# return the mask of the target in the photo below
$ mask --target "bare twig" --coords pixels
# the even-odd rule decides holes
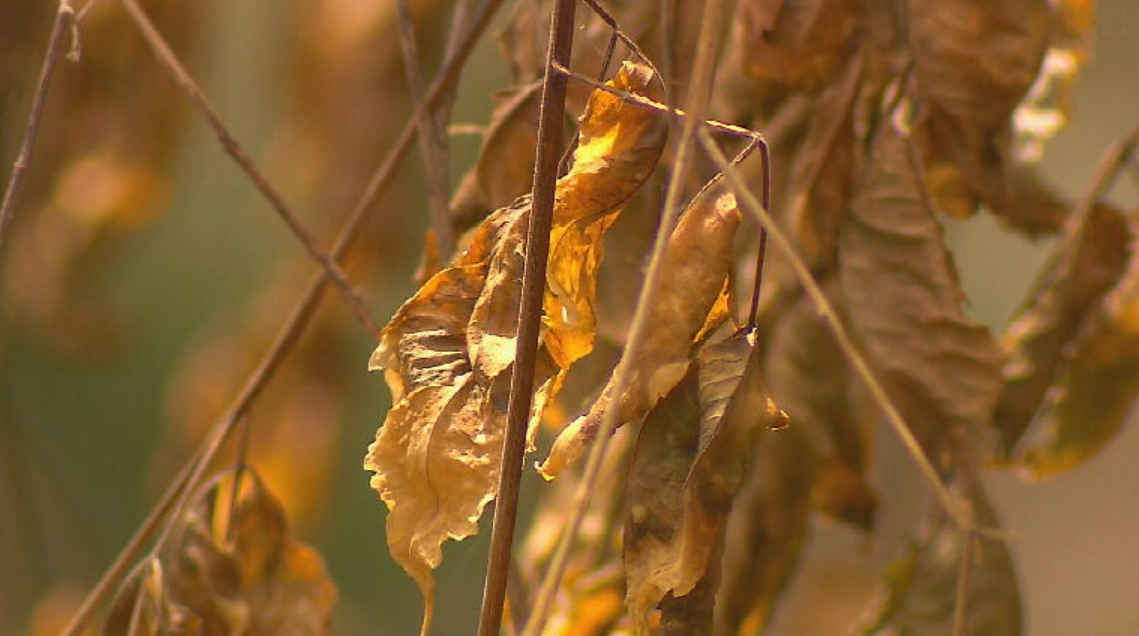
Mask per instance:
[[[186,495],[196,489],[208,465],[214,458],[238,421],[257,398],[303,334],[321,300],[327,284],[326,272],[322,269],[313,278],[269,349],[236,397],[153,509],[88,595],[63,632],[63,636],[76,636],[89,624],[95,608],[103,604],[126,575],[132,563],[142,555],[162,523]],[[414,140],[416,114],[406,122],[397,140],[367,183],[358,201],[341,228],[331,254],[337,260],[345,256]],[[428,92],[427,98],[416,110],[434,108],[454,85],[476,44],[504,0],[485,0],[472,19],[453,55],[447,59]]]
[[[648,307],[652,306],[660,283],[660,263],[677,216],[682,187],[691,161],[692,142],[709,101],[716,60],[716,41],[723,15],[723,0],[707,0],[704,7],[692,80],[685,100],[690,117],[685,119],[672,170],[661,217],[646,275],[637,303],[624,356],[634,359],[643,345],[650,321]],[[523,636],[538,636],[544,627],[562,578],[572,544],[581,524],[599,474],[610,438],[618,423],[618,409],[606,409],[599,432],[590,452],[582,477],[578,485],[569,517],[548,566],[524,632]],[[622,395],[628,388],[630,379],[627,366],[618,365],[613,379],[615,395]]]
[[[971,530],[964,530],[962,540],[964,541],[955,589],[955,601],[951,636],[964,636],[965,618],[968,605],[968,599],[969,583],[977,539]]]
[[[747,321],[745,328],[754,330],[757,322],[763,278],[763,269],[766,258],[766,250],[768,234],[766,227],[761,226],[760,230],[752,293]],[[761,202],[765,210],[770,210],[771,185],[770,149],[766,143],[761,145],[762,165]]]
[[[136,0],[119,0],[161,65],[190,100],[215,133],[223,147],[267,200],[274,210],[338,289],[350,309],[369,332],[378,338],[379,327],[363,300],[338,265],[287,204],[282,196],[270,183],[221,119],[207,97],[188,73],[166,41]]]
[[[707,153],[726,175],[736,195],[743,200],[747,209],[768,232],[792,268],[808,296],[816,306],[818,313],[833,334],[840,349],[881,410],[926,479],[942,507],[958,527],[981,534],[994,534],[975,526],[972,519],[953,496],[883,386],[872,372],[867,360],[857,346],[796,249],[749,188],[737,174],[707,131],[701,130],[700,140]]]
[[[49,88],[60,56],[63,50],[64,33],[73,22],[75,17],[74,11],[68,0],[60,0],[49,38],[25,127],[23,137],[9,176],[3,199],[0,203],[0,255],[14,216],[16,206],[22,194],[27,170],[31,163]]]
[[[553,6],[540,113],[531,209],[529,216],[515,358],[511,378],[506,429],[491,538],[490,550],[478,631],[479,636],[499,636],[510,565],[526,434],[530,416],[533,385],[538,349],[559,158],[559,146],[562,136],[568,78],[552,69],[552,63],[568,64],[572,48],[576,0],[556,0]]]
[[[427,110],[416,107],[418,134],[418,144],[427,179],[429,204],[436,246],[440,255],[448,255],[454,250],[454,235],[449,213],[449,206],[446,140],[436,122]],[[397,12],[400,24],[400,45],[408,87],[413,103],[417,105],[423,101],[423,81],[419,66],[419,56],[412,15],[407,0],[397,0]]]

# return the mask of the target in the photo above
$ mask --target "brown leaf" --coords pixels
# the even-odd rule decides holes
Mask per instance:
[[[1013,456],[1039,478],[1079,466],[1109,443],[1123,426],[1139,392],[1139,278],[1139,266],[1135,261],[1137,230],[1134,221],[1100,205],[1077,234],[1037,304],[1028,308],[1011,330],[1014,354],[1006,373],[1009,410],[998,415],[1008,415],[1009,440],[1031,421],[1032,429],[1015,451]]]
[[[387,538],[392,557],[415,579],[425,597],[424,634],[430,628],[434,583],[431,572],[442,560],[442,542],[474,535],[481,512],[493,497],[498,480],[524,264],[523,247],[530,209],[530,197],[524,197],[492,214],[462,240],[462,251],[446,268],[430,277],[415,295],[400,308],[383,331],[370,368],[384,370],[394,403],[368,452],[364,468],[375,473],[371,483],[388,507]],[[565,306],[552,304],[551,296],[578,309],[591,306],[600,247],[605,221],[645,180],[658,159],[667,125],[654,111],[628,107],[607,92],[594,91],[582,119],[582,134],[571,171],[557,182],[553,227],[564,236],[582,229],[573,239],[574,250],[552,249],[551,278],[563,286],[546,294],[545,327],[536,373],[530,432],[532,436],[547,404],[557,392],[567,367],[591,349],[594,326],[592,312],[578,311],[571,321]],[[621,89],[645,94],[655,79],[647,67],[626,63],[611,83]]]
[[[655,295],[655,305],[649,309],[660,328],[649,330],[636,360],[624,355],[599,398],[586,413],[562,430],[540,471],[549,479],[578,459],[597,433],[605,409],[618,408],[618,423],[624,423],[641,417],[683,378],[688,368],[695,338],[703,331],[709,314],[719,299],[731,266],[733,238],[742,218],[733,195],[726,193],[717,185],[704,190],[690,203],[673,232],[662,258],[659,288]],[[628,389],[623,396],[614,396],[614,378],[624,365],[631,375]]]
[[[1047,0],[957,0],[938,2],[907,0],[908,44],[913,56],[917,90],[924,113],[924,146],[928,153],[925,162],[939,183],[952,184],[961,181],[961,197],[946,196],[945,208],[969,215],[980,198],[998,213],[1006,207],[1008,193],[1003,179],[1011,114],[1034,81],[1048,44],[1052,22]],[[945,187],[931,186],[935,195]]]
[[[1131,224],[1121,212],[1107,206],[1094,206],[1086,221],[1070,230],[1046,267],[1038,285],[1027,294],[1028,303],[1021,308],[1002,337],[1002,344],[1009,355],[1003,369],[1004,384],[994,418],[1001,435],[1003,450],[1006,455],[1011,451],[1041,406],[1049,387],[1063,377],[1073,341],[1077,339],[1082,326],[1096,311],[1105,294],[1123,275],[1130,255],[1129,248],[1135,232]]]
[[[859,29],[858,0],[747,0],[739,4],[736,17],[736,36],[739,48],[743,51],[744,69],[758,80],[796,89],[814,90],[830,81],[843,67]]]
[[[957,581],[966,538],[959,528],[939,515],[923,537],[912,545],[905,557],[890,568],[886,575],[884,596],[877,614],[870,624],[859,631],[860,636],[886,635],[897,636],[950,636],[953,628]],[[1020,636],[1022,628],[1020,598],[1015,568],[1007,546],[999,542],[973,539],[977,542],[969,577],[962,636]],[[978,488],[970,496],[978,522],[986,528],[997,528],[998,522],[995,513],[982,492]]]
[[[734,498],[750,468],[756,434],[764,427],[774,429],[786,426],[786,417],[768,397],[761,379],[754,329],[705,347],[689,374],[648,416],[638,439],[629,480],[629,518],[626,524],[624,554],[628,609],[639,634],[647,632],[650,612],[669,594],[673,599],[662,605],[662,633],[689,634],[710,633],[714,593],[718,586],[719,564],[727,518]]]
[[[313,636],[329,634],[336,591],[317,552],[291,538],[281,506],[263,486],[258,474],[245,468],[238,500],[230,517],[232,478],[215,480],[174,528],[173,541],[156,560],[148,560],[117,596],[110,613],[103,634],[181,634],[207,636],[226,634]]]
[[[1001,354],[989,330],[972,319],[963,309],[964,298],[951,257],[943,243],[943,229],[923,201],[904,137],[888,122],[876,133],[871,160],[840,236],[839,279],[850,321],[897,405],[928,453],[938,462],[940,452],[976,443],[990,417],[1000,388],[999,369]]]

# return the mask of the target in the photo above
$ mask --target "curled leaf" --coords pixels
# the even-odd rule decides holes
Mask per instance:
[[[463,250],[446,268],[431,276],[386,325],[371,361],[372,369],[383,369],[394,403],[367,454],[364,468],[373,472],[372,484],[388,507],[387,538],[392,556],[418,584],[425,598],[424,634],[430,627],[434,586],[431,572],[442,560],[442,542],[474,535],[483,509],[492,500],[498,481],[524,265],[524,239],[530,211],[529,196],[491,214],[462,240]],[[620,204],[635,192],[654,167],[664,140],[665,122],[652,110],[625,107],[609,93],[595,90],[582,117],[582,138],[569,173],[557,182],[554,213],[555,225],[575,248],[551,250],[550,275],[562,286],[546,293],[546,324],[535,375],[530,432],[559,388],[567,367],[591,349],[594,325],[591,307],[602,233]],[[645,66],[626,63],[611,83],[624,90],[645,93],[655,78]],[[577,310],[569,321],[569,304]],[[550,307],[554,297],[563,305]]]
[[[728,517],[736,494],[750,469],[756,434],[764,428],[774,429],[786,426],[786,417],[769,398],[762,383],[754,329],[705,347],[686,378],[652,410],[641,430],[631,468],[629,486],[629,518],[626,524],[624,557],[627,586],[626,602],[638,633],[647,633],[650,612],[660,603],[662,612],[662,633],[689,634],[710,633],[714,595],[719,582],[719,561]],[[672,598],[661,605],[667,594]]]
[[[597,433],[605,409],[618,408],[618,423],[624,423],[641,417],[679,382],[687,372],[695,339],[705,328],[708,317],[721,295],[731,266],[733,238],[742,218],[734,197],[716,186],[704,190],[693,200],[674,229],[662,258],[660,280],[651,313],[665,328],[649,330],[636,358],[624,354],[601,395],[587,413],[573,422],[559,435],[549,456],[539,470],[549,479],[563,468],[578,459]],[[622,396],[615,396],[614,376],[625,372],[630,374],[628,389]]]

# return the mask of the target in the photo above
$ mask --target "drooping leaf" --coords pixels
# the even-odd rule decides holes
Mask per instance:
[[[1095,209],[1071,245],[1071,254],[1063,258],[1053,281],[1013,327],[1014,362],[1022,362],[1022,368],[1007,368],[1006,394],[1020,419],[1008,419],[1011,432],[1030,423],[1023,418],[1031,417],[1031,429],[1012,454],[1034,475],[1041,478],[1078,466],[1101,450],[1122,428],[1139,394],[1139,271],[1135,257],[1139,233],[1133,220],[1102,206]],[[1033,412],[1029,398],[1036,395],[1039,409]],[[1039,389],[1047,380],[1050,384],[1042,394]]]
[[[989,330],[971,318],[963,309],[964,299],[952,260],[943,242],[943,228],[922,200],[917,174],[907,148],[906,138],[887,122],[875,134],[870,162],[840,235],[839,279],[849,319],[896,404],[928,453],[935,457],[952,447],[975,444],[982,438],[1000,389],[999,366],[1002,354]]]
[[[1003,452],[1008,455],[1041,406],[1049,387],[1063,377],[1072,342],[1078,338],[1081,328],[1109,290],[1122,276],[1130,255],[1129,250],[1134,231],[1127,219],[1119,212],[1107,206],[1100,205],[1093,208],[1086,221],[1071,229],[1054,254],[1038,284],[1027,296],[1030,300],[1018,313],[1003,335],[1002,344],[1009,355],[1003,369],[1004,384],[994,419],[1002,438]]]
[[[913,56],[917,93],[923,109],[925,164],[936,177],[930,189],[935,198],[944,200],[941,209],[971,215],[978,198],[1000,214],[1007,202],[1008,195],[1004,180],[1011,123],[1010,116],[1036,77],[1049,41],[1052,20],[1047,0],[956,0],[941,2],[907,1],[908,44]],[[952,194],[939,196],[945,190]]]
[[[434,583],[431,572],[442,560],[442,542],[474,535],[483,509],[493,498],[499,475],[510,374],[513,365],[530,198],[523,197],[487,217],[461,241],[461,252],[400,308],[383,331],[370,367],[384,370],[394,403],[365,460],[365,469],[375,473],[371,483],[388,507],[387,538],[392,557],[415,579],[425,597],[424,634],[430,628]],[[582,117],[582,138],[569,173],[557,182],[554,216],[557,229],[571,224],[591,229],[574,238],[576,249],[551,251],[551,272],[575,284],[562,286],[576,306],[591,306],[600,248],[589,241],[600,241],[605,225],[589,225],[612,215],[648,176],[657,161],[667,125],[659,115],[649,109],[626,107],[608,92],[595,91]],[[570,364],[590,350],[594,327],[592,313],[550,321],[549,315],[566,307],[554,307],[548,290],[543,337],[534,381],[535,391],[530,420],[531,435]],[[621,89],[645,94],[655,78],[645,66],[626,63],[611,83]],[[572,349],[563,345],[568,339],[577,338]]]
[[[650,614],[660,603],[662,634],[710,634],[715,591],[718,586],[719,559],[732,502],[750,468],[756,434],[763,428],[784,428],[787,418],[770,399],[762,383],[754,330],[746,330],[716,344],[706,345],[689,373],[651,412],[640,432],[629,480],[629,516],[625,530],[624,560],[627,583],[626,601],[637,633],[647,633]],[[661,605],[667,594],[672,598]]]
[[[939,514],[920,540],[915,541],[904,558],[892,566],[887,573],[881,606],[871,623],[859,632],[860,636],[950,636],[953,632],[957,584],[961,560],[965,555],[965,537],[959,529]],[[963,626],[960,636],[1020,636],[1022,627],[1019,587],[1012,557],[1006,545],[995,541],[972,539],[976,542],[969,576]],[[984,494],[977,488],[969,495],[978,523],[987,528],[996,528],[999,524],[996,515]]]
[[[108,636],[130,633],[133,621],[135,634],[158,635],[167,633],[184,635],[245,634],[252,636],[320,636],[329,634],[336,591],[317,552],[290,537],[282,508],[251,468],[243,471],[237,501],[231,503],[232,477],[216,480],[177,523],[170,545],[153,561],[148,562],[120,592],[113,605],[103,632]]]
[[[623,355],[613,375],[623,372],[622,366],[626,367],[631,376],[628,389],[622,396],[616,396],[613,376],[588,412],[567,426],[558,437],[550,454],[539,470],[549,479],[577,459],[596,435],[606,408],[617,408],[619,424],[641,417],[679,382],[688,370],[695,338],[706,329],[707,318],[719,299],[731,266],[733,239],[741,218],[734,196],[724,192],[718,185],[702,190],[685,211],[671,236],[661,262],[661,274],[655,296],[655,304],[650,309],[655,321],[668,327],[648,331],[636,359]]]

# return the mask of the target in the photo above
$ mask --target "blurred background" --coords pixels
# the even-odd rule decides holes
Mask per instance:
[[[0,634],[51,634],[120,548],[267,346],[312,269],[294,240],[159,68],[115,2],[103,2],[85,18],[80,63],[60,63],[18,226],[5,248],[0,297]],[[385,0],[196,0],[145,4],[238,138],[326,244],[408,114],[403,81],[392,2]],[[388,405],[388,390],[365,366],[374,344],[330,294],[307,337],[252,411],[251,456],[290,514],[297,536],[321,550],[341,594],[334,631],[343,634],[411,634],[419,630],[419,591],[389,558],[383,536],[383,509],[360,464]],[[1139,430],[1134,425],[1087,465],[1043,484],[1027,484],[1014,475],[992,474],[988,483],[1007,527],[1020,535],[1014,546],[1031,636],[1134,636],[1139,626]],[[891,435],[879,432],[878,480],[907,495],[885,506],[872,542],[839,525],[817,522],[813,547],[775,620],[776,634],[842,633],[854,624],[875,585],[872,568],[893,558],[925,508],[925,488]],[[1099,0],[1091,57],[1074,87],[1070,122],[1047,147],[1042,170],[1069,198],[1079,196],[1103,152],[1139,120],[1139,6],[1130,0]],[[384,321],[410,292],[429,220],[420,159],[407,159],[348,267],[377,317]],[[1050,242],[1025,240],[981,213],[966,222],[947,221],[956,261],[976,315],[995,328],[1004,326],[1049,251]],[[0,0],[0,157],[6,169],[15,156],[55,3]],[[477,616],[487,539],[487,533],[447,547],[440,582],[436,634],[471,633]],[[511,69],[493,36],[480,44],[461,82],[453,121],[486,123],[494,91],[509,85]],[[435,69],[442,54],[450,1],[415,0],[424,69]],[[452,186],[476,157],[478,137],[460,133],[450,137]],[[1128,210],[1139,206],[1136,180],[1122,179],[1114,198]],[[523,492],[529,502],[535,493],[532,474]]]

